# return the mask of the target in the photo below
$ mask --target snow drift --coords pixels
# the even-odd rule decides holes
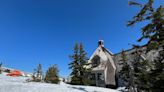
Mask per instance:
[[[27,82],[25,81],[29,78],[27,77],[13,77],[7,76],[4,74],[0,74],[0,92],[118,92],[118,91],[110,89],[97,87],[85,86],[79,86],[69,85],[62,82],[59,84],[53,84],[41,83],[31,82]]]

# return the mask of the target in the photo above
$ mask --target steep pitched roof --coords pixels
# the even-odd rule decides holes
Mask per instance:
[[[102,61],[109,61],[115,70],[116,68],[116,67],[112,57],[113,57],[113,56],[112,52],[111,52],[104,47],[103,46],[99,46],[95,51],[90,58],[88,62],[91,63],[92,63],[92,59],[97,55],[102,59],[104,60]]]

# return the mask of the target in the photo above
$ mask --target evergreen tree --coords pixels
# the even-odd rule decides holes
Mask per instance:
[[[40,64],[38,64],[37,69],[34,69],[34,72],[32,78],[33,76],[33,81],[37,82],[41,82],[43,78],[42,65]]]
[[[2,72],[2,61],[0,64],[0,75]]]
[[[46,75],[44,81],[48,83],[52,83],[56,84],[59,83],[59,78],[58,73],[59,71],[56,65],[54,65],[50,67],[49,68],[46,73]]]
[[[73,70],[72,71],[70,75],[71,75],[71,84],[77,84],[77,85],[81,83],[80,80],[80,74],[78,69],[79,67],[79,62],[78,64],[79,60],[79,54],[78,56],[79,50],[77,42],[74,47],[74,54],[70,56],[70,59],[73,60],[69,65],[70,67],[68,68]]]
[[[142,50],[139,50],[139,48],[135,48],[135,52],[132,54],[133,60],[132,62],[131,60],[131,64],[133,69],[133,83],[135,90],[136,92],[136,90],[140,92],[141,91],[143,90],[140,90],[144,88],[145,91],[148,90],[149,86],[148,77],[149,77],[148,70],[150,69],[149,62],[143,58],[142,54]]]
[[[164,52],[164,8],[161,4],[159,7],[155,8],[153,6],[154,0],[147,0],[149,1],[145,4],[141,4],[131,1],[130,0],[130,5],[137,5],[141,7],[142,8],[136,16],[134,16],[132,20],[128,22],[128,26],[131,26],[139,22],[145,22],[146,20],[146,25],[142,28],[141,29],[142,34],[140,39],[138,39],[139,42],[146,38],[147,40],[148,38],[148,43],[146,44],[147,48],[147,53],[151,51],[151,50],[155,50],[159,52],[159,54],[153,61],[149,61],[147,62],[152,62],[151,65],[150,69],[145,72],[146,73],[141,72],[140,75],[140,77],[138,77],[138,83],[143,84],[141,85],[146,85],[148,86],[139,87],[138,85],[138,89],[141,91],[159,92],[164,91],[163,89],[164,89]],[[143,70],[143,67],[140,68]],[[145,64],[141,65],[144,66],[144,65]],[[144,83],[141,82],[145,81],[144,82]],[[149,77],[150,76],[152,77]]]
[[[142,4],[137,3],[138,4],[141,6],[142,6],[142,8],[136,16],[135,15],[131,21],[128,21],[128,26],[131,26],[139,22],[146,22],[144,21],[148,22],[145,26],[141,28],[142,35],[141,36],[138,40],[139,42],[146,38],[147,40],[148,38],[148,44],[147,42],[148,48],[148,50],[157,49],[158,49],[159,46],[164,46],[164,6],[160,5],[158,8],[154,8],[153,6],[154,0],[146,0],[148,1],[147,3],[142,5]],[[137,2],[134,2],[130,1],[130,5],[135,5],[132,3],[136,3]]]
[[[120,65],[122,66],[121,71],[119,71],[119,76],[123,82],[123,86],[124,84],[127,90],[128,88],[128,91],[132,90],[130,91],[134,90],[133,81],[134,81],[132,77],[133,77],[133,74],[131,66],[128,62],[128,60],[127,55],[126,55],[124,50],[122,50],[121,55],[121,59],[122,57]]]
[[[129,61],[126,54],[125,55],[125,51],[122,51],[121,56],[122,60],[121,61],[122,69],[119,73],[119,77],[123,80],[123,84],[126,88],[127,90],[128,88],[128,92],[135,92],[139,91],[139,92],[143,90],[144,88],[144,91],[148,91],[149,87],[149,81],[148,83],[149,79],[148,81],[149,75],[148,70],[150,70],[150,68],[149,64],[147,60],[143,59],[141,53],[142,53],[140,49],[139,51],[139,48],[134,47],[135,49],[134,53],[133,53],[130,55],[132,59],[133,60],[129,59],[132,61]]]
[[[78,85],[88,85],[89,83],[88,77],[89,75],[89,69],[87,69],[83,66],[87,65],[87,60],[86,53],[83,48],[83,46],[84,45],[80,44],[80,48],[77,43],[76,43],[74,47],[74,54],[70,56],[71,60],[73,60],[69,65],[70,67],[68,68],[72,69],[71,76],[71,84]]]
[[[89,74],[91,70],[84,67],[85,65],[86,67],[88,58],[86,56],[87,54],[84,50],[82,42],[80,45],[79,54],[79,67],[80,75],[80,79],[82,83],[80,84],[85,85],[89,85],[91,81],[89,79]]]
[[[153,92],[160,92],[164,91],[164,51],[162,50],[160,51],[159,52],[159,56],[153,61],[152,66],[150,70],[149,76],[152,76],[151,78],[149,77],[149,80],[150,84],[151,84],[149,89]]]

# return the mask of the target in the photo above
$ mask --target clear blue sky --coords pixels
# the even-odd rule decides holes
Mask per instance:
[[[138,9],[133,7],[128,6],[128,0],[0,0],[0,59],[4,64],[5,66],[14,68],[19,69],[25,71],[32,72],[39,62],[43,65],[44,72],[51,64],[56,64],[59,68],[61,76],[65,76],[69,75],[68,63],[70,62],[69,56],[72,52],[73,47],[76,42],[80,43],[81,41],[84,45],[87,53],[89,58],[97,47],[97,43],[99,39],[103,39],[105,43],[105,47],[114,53],[120,52],[121,49],[128,49],[132,47],[127,43],[136,43],[136,40],[139,36],[138,26],[130,28],[126,28],[126,22],[131,19]],[[163,0],[157,0],[156,5],[161,4]]]

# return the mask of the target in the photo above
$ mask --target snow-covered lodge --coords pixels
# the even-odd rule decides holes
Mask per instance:
[[[113,87],[120,86],[121,84],[121,79],[120,81],[117,75],[118,73],[121,69],[121,65],[118,63],[120,63],[122,59],[121,58],[121,53],[113,54],[108,50],[104,47],[104,43],[101,39],[98,43],[98,47],[95,51],[91,56],[88,62],[89,64],[90,62],[90,66],[87,66],[91,68],[92,68],[91,77],[92,85],[96,86],[107,87]],[[144,46],[141,48],[140,49],[142,54],[141,55],[142,59],[146,59],[153,60],[155,56],[159,55],[157,51],[151,51],[150,53],[146,54],[143,53],[146,51],[146,47]],[[134,55],[133,55],[136,50],[137,49],[128,49],[130,50],[126,50],[125,52],[127,56],[129,63],[133,61]]]

